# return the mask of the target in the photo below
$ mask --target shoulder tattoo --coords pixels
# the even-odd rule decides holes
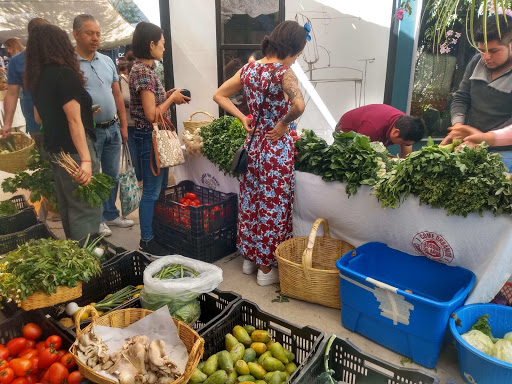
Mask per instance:
[[[285,73],[283,77],[282,84],[283,90],[288,96],[289,101],[292,102],[296,98],[304,99],[302,93],[298,85],[298,80],[292,69],[288,69]]]

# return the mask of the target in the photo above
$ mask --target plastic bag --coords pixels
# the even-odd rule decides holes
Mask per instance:
[[[171,314],[175,312],[196,298],[201,294],[213,291],[223,280],[222,273],[222,269],[214,265],[182,256],[178,255],[173,255],[160,258],[148,265],[144,271],[143,277],[144,287],[141,291],[140,296],[142,302],[143,308],[154,310],[158,309],[163,306],[167,305]],[[163,268],[173,264],[179,264],[196,270],[200,274],[196,277],[187,277],[176,279],[170,279],[162,280],[153,276]]]

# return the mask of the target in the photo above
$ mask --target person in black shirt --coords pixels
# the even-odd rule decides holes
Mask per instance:
[[[92,99],[83,86],[86,81],[81,71],[72,45],[67,34],[57,26],[49,25],[37,26],[28,39],[26,53],[26,68],[24,76],[25,88],[33,94],[35,119],[43,126],[44,148],[51,156],[62,151],[67,152],[81,167],[73,179],[63,168],[52,162],[51,165],[56,186],[58,206],[64,230],[67,238],[78,240],[90,233],[97,232],[101,216],[101,207],[92,208],[89,204],[81,202],[71,194],[79,184],[86,185],[90,182],[91,176],[99,171],[99,164],[94,144],[94,129],[92,109]]]

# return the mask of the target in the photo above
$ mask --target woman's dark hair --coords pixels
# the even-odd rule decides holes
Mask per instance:
[[[75,52],[67,33],[57,26],[48,24],[36,26],[30,33],[27,44],[26,53],[26,66],[24,74],[24,86],[27,91],[34,92],[39,83],[43,67],[50,64],[56,64],[71,68],[78,76],[82,85],[86,83],[84,75],[80,68]]]
[[[137,24],[134,32],[132,40],[132,48],[134,56],[139,59],[153,59],[150,50],[150,45],[152,41],[156,45],[161,38],[163,34],[163,30],[156,25],[148,22],[141,22]]]
[[[282,22],[275,27],[271,34],[264,37],[261,47],[262,54],[265,56],[276,56],[282,60],[289,56],[293,56],[301,52],[305,47],[307,39],[307,34],[303,26],[300,26],[297,22],[288,20]]]
[[[119,73],[123,71],[128,71],[128,73],[130,72],[133,65],[133,61],[120,61],[118,65],[118,71]]]

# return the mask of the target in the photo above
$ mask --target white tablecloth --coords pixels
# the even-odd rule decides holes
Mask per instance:
[[[294,236],[308,236],[313,223],[319,216],[328,220],[332,237],[344,240],[357,247],[367,242],[376,241],[382,242],[393,248],[415,255],[422,255],[437,261],[466,268],[474,272],[477,278],[474,288],[465,304],[489,302],[512,274],[512,217],[508,216],[495,217],[488,212],[482,217],[476,214],[472,214],[465,218],[460,216],[447,216],[446,211],[419,204],[418,198],[411,196],[397,209],[383,209],[368,186],[361,186],[357,194],[348,198],[345,192],[345,183],[334,182],[330,183],[322,181],[321,177],[308,173],[296,172],[296,186],[294,210],[293,214]],[[238,181],[234,178],[222,174],[215,165],[203,157],[188,158],[185,164],[174,168],[175,181],[192,180],[197,184],[225,192],[238,192]]]

